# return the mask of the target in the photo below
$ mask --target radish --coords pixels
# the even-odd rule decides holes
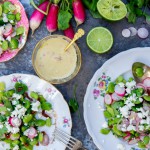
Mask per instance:
[[[19,127],[21,124],[21,119],[20,119],[16,117],[10,117],[8,121],[11,126],[14,127]]]
[[[143,80],[143,83],[146,88],[150,88],[150,77],[147,77],[147,78]]]
[[[30,21],[30,27],[32,30],[32,36],[34,32],[38,27],[39,27],[45,15],[39,11],[37,10],[35,10],[31,16]],[[50,4],[49,1],[46,1],[44,2],[38,6],[39,9],[45,12],[46,12],[47,9]]]
[[[50,140],[48,135],[44,132],[43,138],[43,142],[42,140],[41,145],[46,146],[49,144]]]
[[[77,24],[77,26],[83,23],[84,23],[86,15],[85,14],[85,9],[83,5],[81,0],[73,0],[73,4],[72,2],[74,16]]]
[[[129,29],[131,33],[131,36],[135,36],[137,33],[137,29],[133,27],[130,27]]]
[[[32,139],[37,136],[37,131],[34,127],[30,127],[29,129],[28,136],[31,140]]]
[[[118,101],[122,99],[122,97],[118,95],[114,92],[112,95],[112,99],[115,101]]]
[[[12,31],[13,33],[13,28],[11,24],[9,23],[7,24],[6,24],[4,33],[3,34],[5,38],[6,38],[11,35]]]
[[[128,134],[123,138],[126,142],[127,141],[131,138],[131,134],[129,132],[125,133]]]
[[[130,37],[131,35],[131,31],[128,29],[123,29],[122,32],[122,36],[126,38]]]
[[[46,23],[47,29],[49,32],[53,32],[57,30],[58,26],[57,24],[58,16],[59,9],[58,5],[54,4],[53,3],[50,7],[49,12],[46,19]]]
[[[65,30],[64,31],[64,35],[71,39],[75,38],[74,37],[74,33],[75,35],[73,28],[71,24],[70,24],[69,28]]]
[[[5,105],[1,103],[0,102],[0,107],[3,107]]]
[[[143,39],[147,38],[149,35],[149,31],[145,28],[139,28],[138,31],[138,36]]]
[[[140,138],[134,138],[136,139],[131,139],[128,143],[129,145],[133,145],[139,142],[140,140]]]
[[[150,88],[147,88],[147,92],[150,97]]]
[[[105,103],[109,105],[112,104],[113,101],[111,95],[107,94],[106,94],[104,98]]]
[[[121,86],[117,85],[115,87],[115,93],[118,95],[123,97],[125,95],[125,91],[126,91],[124,87],[119,87]]]
[[[144,84],[140,83],[139,82],[136,86],[136,88],[144,88],[142,89],[146,90],[146,88]]]

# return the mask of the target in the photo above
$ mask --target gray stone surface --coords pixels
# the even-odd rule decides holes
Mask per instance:
[[[108,28],[112,33],[114,37],[114,44],[112,48],[108,53],[102,54],[97,54],[93,52],[87,47],[86,42],[86,35],[77,42],[81,50],[82,56],[82,66],[80,71],[78,75],[74,79],[69,82],[65,84],[55,86],[62,92],[62,93],[67,101],[73,96],[72,91],[73,91],[73,87],[76,83],[78,85],[77,92],[77,98],[79,102],[81,118],[78,117],[78,114],[72,114],[73,126],[72,134],[77,138],[83,142],[85,147],[89,150],[98,150],[94,144],[91,138],[88,134],[86,128],[83,117],[83,101],[87,86],[90,80],[94,74],[97,69],[101,67],[103,63],[112,57],[120,52],[136,47],[143,47],[150,46],[150,38],[142,40],[137,36],[129,38],[123,38],[121,34],[123,28],[127,28],[133,26],[137,28],[146,27],[150,32],[150,26],[146,25],[143,18],[138,20],[136,24],[129,24],[126,19],[118,22],[109,22],[102,19],[93,19],[87,11],[87,17],[86,21],[83,25],[79,26],[84,29],[86,34],[93,28],[98,26],[102,26]],[[32,52],[37,42],[41,39],[50,34],[46,29],[45,24],[44,20],[39,29],[35,33],[34,39],[31,36],[31,32],[29,33],[28,40],[25,47],[19,53],[16,57],[8,62],[4,63],[0,63],[0,75],[7,75],[13,73],[22,73],[35,74],[34,70],[32,66],[31,55],[32,57]],[[21,0],[26,9],[29,18],[33,10],[29,4],[29,0]],[[53,34],[63,34],[59,31]],[[74,28],[76,25],[73,19]],[[130,60],[130,55],[129,58]]]

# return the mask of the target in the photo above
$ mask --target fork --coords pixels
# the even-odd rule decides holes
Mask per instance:
[[[63,131],[60,129],[56,128],[55,131],[54,136],[55,134],[55,139],[59,141],[65,145],[69,150],[86,150],[83,146],[82,142],[71,136],[67,133]]]

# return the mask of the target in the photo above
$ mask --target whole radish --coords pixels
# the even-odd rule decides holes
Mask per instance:
[[[50,7],[49,12],[46,19],[46,25],[47,29],[49,32],[53,32],[57,30],[58,26],[57,24],[58,16],[59,8],[57,4],[52,4]]]
[[[85,9],[82,3],[82,0],[73,0],[73,4],[72,2],[74,16],[77,24],[77,26],[83,23],[84,23],[86,15],[85,14]]]
[[[33,34],[35,30],[39,27],[45,15],[41,12],[36,9],[31,16],[30,21],[30,27],[32,30],[32,34]],[[37,7],[39,8],[39,9],[45,12],[46,12],[48,7],[49,7],[50,4],[49,1],[45,1]]]
[[[65,30],[64,31],[64,35],[69,38],[72,39],[74,38],[74,33],[75,35],[73,28],[71,24],[70,24],[69,28]]]

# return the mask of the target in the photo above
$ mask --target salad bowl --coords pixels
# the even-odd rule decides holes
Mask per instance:
[[[21,74],[10,74],[12,75],[4,76],[0,77],[0,84],[4,83],[5,85],[6,92],[11,89],[13,89],[18,83],[26,85],[29,91],[33,91],[43,96],[47,101],[44,102],[51,104],[53,113],[53,115],[51,115],[51,123],[47,126],[39,125],[38,129],[36,136],[39,135],[40,131],[43,131],[48,135],[49,139],[49,144],[45,146],[39,143],[39,146],[35,145],[33,146],[33,150],[60,150],[65,150],[66,146],[65,146],[54,138],[54,133],[56,128],[58,128],[69,134],[71,133],[72,123],[70,112],[68,106],[61,93],[53,86],[47,82],[33,75]],[[12,115],[16,114],[15,110],[17,109],[15,107],[15,109],[11,114],[11,116],[5,123],[6,124],[7,123],[6,129],[8,125],[11,129],[15,129],[16,125],[13,119],[15,119]],[[9,149],[13,142],[14,141],[10,142],[10,145],[1,140],[0,143],[0,148],[1,150],[5,150]],[[29,136],[29,132],[27,132],[28,136],[29,139],[30,137],[30,145],[33,141],[32,138],[34,137]],[[33,102],[32,107],[38,102],[36,101],[32,101],[29,97],[30,102]],[[28,127],[28,123],[24,123],[26,122],[23,118],[22,122],[25,126],[27,125]],[[22,131],[24,135],[21,135],[21,137],[26,135],[27,134],[23,131],[21,126],[21,130],[20,135],[21,133]],[[36,113],[31,113],[33,114],[27,114],[24,116],[29,116]],[[35,126],[39,124],[40,123],[41,125],[41,122],[36,122]],[[15,92],[15,98],[17,98],[17,94]],[[25,102],[24,106],[26,109],[26,104]],[[22,138],[18,139],[22,142]],[[35,100],[36,96],[32,99]],[[16,107],[20,107],[17,104]],[[16,105],[15,104],[12,103],[12,105]],[[42,104],[41,106],[42,110],[44,107],[42,108]],[[33,130],[33,126],[32,124],[32,128]],[[13,133],[12,130],[11,133]],[[30,95],[31,97],[31,92]],[[12,145],[15,146],[17,145]]]
[[[137,150],[150,149],[148,148],[139,148],[137,144],[129,143],[124,141],[123,139],[113,135],[112,131],[108,135],[104,135],[100,132],[102,128],[107,128],[107,120],[104,116],[105,106],[104,98],[108,89],[108,86],[110,82],[114,82],[121,74],[123,76],[125,80],[127,80],[131,77],[133,77],[132,72],[132,65],[136,62],[141,62],[149,66],[150,66],[150,63],[149,58],[150,52],[148,47],[144,47],[146,48],[136,48],[120,53],[109,60],[99,69],[97,71],[91,80],[88,86],[84,99],[84,117],[87,128],[89,133],[97,147],[102,150],[106,150],[111,148],[111,150]]]

